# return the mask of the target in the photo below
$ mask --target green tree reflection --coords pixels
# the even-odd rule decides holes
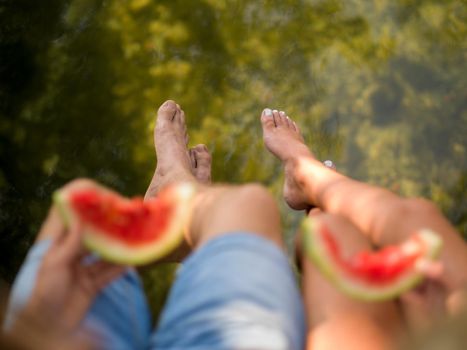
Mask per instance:
[[[465,235],[467,227],[466,181],[467,167],[467,135],[465,46],[467,9],[463,2],[447,0],[442,2],[416,0],[380,1],[225,1],[221,0],[165,1],[133,0],[108,2],[93,0],[8,0],[0,3],[0,163],[0,273],[3,280],[12,281],[48,207],[52,191],[74,177],[83,176],[94,178],[128,195],[143,194],[155,164],[151,130],[157,106],[168,97],[179,101],[187,112],[192,144],[206,143],[214,155],[214,180],[233,182],[259,181],[268,185],[279,197],[282,175],[278,164],[262,147],[259,114],[264,107],[283,109],[296,119],[318,157],[335,159],[340,170],[354,177],[385,186],[406,195],[422,195],[434,199]],[[158,291],[149,291],[158,309],[170,280],[166,269],[149,271],[150,280],[160,280]],[[292,235],[298,215],[283,210],[288,237]]]

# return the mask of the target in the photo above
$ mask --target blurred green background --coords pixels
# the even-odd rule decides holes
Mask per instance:
[[[406,196],[424,196],[433,199],[463,234],[467,234],[467,65],[467,2],[450,0],[327,0],[225,1],[221,0],[161,1],[139,0],[104,1],[92,0],[2,0],[0,8],[0,280],[11,283],[47,211],[53,190],[75,177],[90,177],[129,195],[144,194],[155,166],[152,132],[156,108],[169,97],[180,103],[186,112],[192,145],[206,143],[213,155],[213,180],[234,183],[257,181],[270,187],[281,205],[286,236],[291,238],[300,215],[287,210],[279,196],[283,178],[279,163],[263,149],[259,119],[262,108],[268,107],[284,110],[300,124],[307,141],[320,159],[333,159],[340,171],[355,178],[381,185]],[[160,309],[172,278],[173,266],[162,266],[145,271],[146,288],[155,314]]]

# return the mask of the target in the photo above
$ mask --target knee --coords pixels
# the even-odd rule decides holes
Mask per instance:
[[[259,208],[262,210],[277,210],[277,206],[275,201],[272,195],[267,188],[259,184],[253,183],[240,186],[238,193],[238,199],[245,205],[254,207]]]
[[[257,228],[255,232],[260,233],[270,239],[280,241],[282,237],[280,227],[280,213],[278,207],[274,198],[267,188],[259,184],[253,184],[255,183],[240,186],[236,195],[237,199],[237,207],[243,221],[247,221]]]
[[[434,216],[441,215],[441,213],[434,203],[428,200],[423,198],[401,198],[396,202],[392,203],[388,212],[388,220],[400,222],[406,220],[412,221],[415,219],[426,219]]]
[[[220,188],[218,192],[209,199],[208,198],[197,207],[198,215],[193,215],[196,219],[192,231],[194,232],[192,241],[196,245],[214,237],[229,232],[245,232],[254,233],[282,245],[282,238],[280,226],[280,216],[278,208],[273,197],[265,187],[257,184],[248,184],[246,185]]]
[[[380,245],[390,244],[405,239],[410,234],[419,229],[426,227],[430,227],[435,220],[441,218],[442,214],[435,204],[426,199],[420,198],[399,198],[391,202],[386,206],[386,210],[373,218],[369,231],[372,239],[375,244]]]

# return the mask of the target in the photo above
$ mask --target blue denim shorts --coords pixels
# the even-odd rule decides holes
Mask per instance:
[[[179,269],[168,299],[157,326],[152,325],[149,310],[140,279],[134,269],[128,269],[123,276],[114,281],[101,291],[83,321],[83,327],[91,329],[100,336],[99,348],[112,349],[300,349],[304,347],[305,330],[304,309],[295,278],[285,254],[276,245],[257,235],[249,233],[236,232],[223,235],[209,241],[185,260]],[[41,241],[32,247],[14,283],[8,308],[5,326],[11,325],[17,312],[24,306],[31,294],[39,266],[50,245],[50,241]]]

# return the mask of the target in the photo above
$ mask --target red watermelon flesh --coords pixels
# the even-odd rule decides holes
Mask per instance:
[[[438,235],[427,229],[417,232],[399,246],[388,246],[378,251],[362,251],[350,257],[344,257],[337,241],[326,225],[310,218],[306,218],[303,222],[302,227],[306,252],[315,265],[328,279],[332,283],[343,292],[355,298],[370,301],[386,300],[397,296],[413,287],[423,280],[423,276],[417,268],[417,264],[428,260],[434,260],[439,254],[442,242]]]
[[[400,276],[405,271],[411,268],[418,258],[422,257],[426,252],[428,248],[426,243],[416,235],[410,238],[410,240],[404,243],[405,248],[411,246],[410,250],[404,250],[399,246],[388,246],[376,252],[370,251],[362,251],[347,260],[342,256],[339,245],[336,240],[329,231],[327,227],[322,227],[322,233],[323,239],[330,253],[338,264],[350,275],[370,284],[377,284],[381,285],[390,284]]]
[[[183,239],[183,233],[191,216],[191,201],[195,192],[194,186],[186,183],[174,185],[162,191],[157,197],[144,201],[139,197],[128,199],[104,187],[92,182],[84,180],[76,184],[72,184],[56,192],[54,199],[66,223],[70,225],[77,221],[82,223],[84,244],[90,249],[109,261],[130,265],[142,265],[157,259],[167,254],[181,243]]]
[[[92,224],[95,228],[116,239],[125,240],[126,244],[131,245],[138,245],[157,240],[166,229],[174,210],[173,204],[169,201],[163,200],[162,196],[156,199],[151,199],[146,202],[141,198],[125,199],[111,193],[101,193],[87,189],[88,190],[78,191],[70,194],[70,204],[82,221]]]

